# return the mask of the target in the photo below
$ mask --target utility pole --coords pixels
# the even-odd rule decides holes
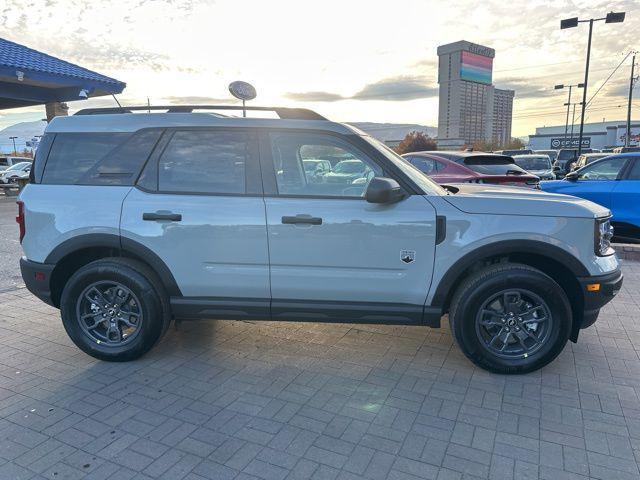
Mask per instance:
[[[631,132],[631,114],[633,91],[634,83],[636,80],[634,77],[634,70],[635,64],[636,52],[634,52],[632,58],[631,73],[630,78],[628,98],[627,115],[625,146],[630,146]]]
[[[15,140],[19,137],[15,136],[11,136],[9,137],[13,142],[13,151],[14,155],[17,155],[16,144]]]

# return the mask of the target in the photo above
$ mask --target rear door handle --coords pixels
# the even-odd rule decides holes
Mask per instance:
[[[282,224],[303,224],[318,225],[322,225],[323,221],[321,217],[314,217],[307,215],[300,214],[295,216],[282,216]]]
[[[148,221],[182,221],[182,216],[183,215],[169,212],[165,213],[149,212],[145,212],[143,215],[143,220]]]

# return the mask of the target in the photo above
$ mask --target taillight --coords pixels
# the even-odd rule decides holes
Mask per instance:
[[[21,200],[17,202],[18,208],[18,214],[16,217],[16,221],[19,226],[19,239],[21,244],[25,234],[25,223],[24,204]]]

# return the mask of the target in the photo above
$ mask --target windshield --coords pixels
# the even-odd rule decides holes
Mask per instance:
[[[359,161],[348,161],[346,162],[342,162],[338,163],[334,169],[334,173],[360,173],[365,170],[365,164]]]
[[[410,177],[423,191],[426,195],[446,195],[447,191],[440,186],[419,170],[392,150],[387,145],[372,137],[364,135],[360,138],[362,138],[383,154],[389,160],[406,175]]]
[[[8,171],[23,170],[26,166],[30,164],[30,162],[22,162],[15,164],[5,170]]]
[[[523,157],[515,156],[514,159],[517,165],[526,170],[551,170],[551,162],[548,156],[527,157]]]
[[[570,160],[575,158],[577,153],[577,150],[561,150],[558,155],[557,159],[561,161],[563,161]]]

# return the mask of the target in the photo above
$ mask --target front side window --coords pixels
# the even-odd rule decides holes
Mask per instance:
[[[618,157],[616,158],[606,159],[586,166],[579,171],[578,178],[582,180],[616,180],[620,173],[626,162],[626,158]]]
[[[245,132],[219,131],[191,131],[176,131],[159,160],[158,171],[158,187],[160,192],[224,194],[246,194],[245,169],[251,155],[251,151],[249,135]]]
[[[377,176],[382,176],[382,169],[364,154],[348,143],[338,138],[329,135],[286,132],[286,133],[271,133],[271,145],[278,192],[282,195],[345,197],[363,197],[370,180]]]

